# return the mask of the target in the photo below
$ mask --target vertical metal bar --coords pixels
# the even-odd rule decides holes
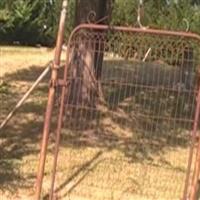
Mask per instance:
[[[193,128],[192,133],[192,142],[190,150],[189,155],[188,165],[186,178],[185,183],[184,193],[183,196],[183,200],[187,199],[189,195],[189,199],[192,200],[194,199],[195,191],[196,191],[194,183],[194,182],[196,178],[193,179],[193,181],[192,185],[193,185],[191,189],[191,193],[192,194],[188,194],[189,182],[189,180],[193,157],[194,148],[196,139],[196,134],[198,126],[199,121],[200,107],[200,88],[199,86],[197,98],[197,103],[195,115]],[[197,165],[198,159],[198,158],[200,155],[200,142],[199,140],[198,149],[199,149],[197,153],[196,165],[195,168],[194,177],[198,176],[199,175],[195,175],[196,173],[198,174],[200,173],[195,170],[199,170]],[[197,183],[197,182],[195,183],[196,185]],[[196,180],[198,181],[198,179]]]
[[[66,86],[65,84],[64,86],[62,86],[61,102],[59,114],[58,119],[56,134],[56,139],[54,153],[53,167],[52,171],[52,175],[51,186],[49,196],[49,200],[53,200],[54,198],[54,187],[55,183],[56,173],[57,164],[58,156],[60,142],[61,128],[62,130],[63,115],[65,106],[64,104],[65,102]],[[67,76],[67,72],[70,58],[70,48],[68,48],[66,54],[66,60],[64,72],[64,82],[66,82]],[[69,44],[74,33],[72,32],[71,36],[70,36],[68,44]]]
[[[60,137],[62,125],[62,121],[64,109],[64,103],[65,93],[64,95],[65,91],[65,87],[63,85],[61,100],[61,104],[58,120],[58,124],[56,134],[56,140],[54,154],[54,159],[53,164],[52,175],[51,186],[49,196],[49,200],[53,200],[54,194],[54,189],[56,173],[57,164],[59,148],[60,141]]]
[[[57,126],[56,135],[56,139],[54,152],[54,156],[52,172],[52,177],[50,190],[49,195],[49,200],[53,200],[54,198],[54,189],[56,174],[57,165],[58,155],[60,142],[61,128],[62,130],[63,115],[65,107],[65,99],[66,89],[66,85],[63,85],[62,88],[61,97],[61,101],[59,113]],[[72,58],[70,57],[73,55],[70,55],[72,50],[68,46],[66,53],[66,60],[64,70],[64,75],[63,79],[65,83],[67,82],[67,78],[68,74],[67,73],[68,71],[68,67]],[[71,33],[68,40],[68,44],[70,44],[73,37],[76,31],[76,29],[74,29]]]
[[[60,65],[60,61],[62,50],[62,46],[64,38],[64,33],[66,16],[67,0],[64,0],[61,13],[59,26],[55,53],[53,67],[51,77],[51,85],[49,90],[47,106],[46,111],[44,124],[43,131],[43,136],[41,146],[39,163],[37,177],[36,183],[35,200],[39,200],[41,195],[42,185],[44,173],[45,164],[47,149],[49,135],[51,119],[53,109],[55,93],[55,84],[57,80],[58,72],[58,66]]]
[[[197,153],[195,163],[194,173],[191,187],[191,191],[189,195],[191,197],[188,199],[192,200],[195,200],[196,197],[197,187],[200,171],[200,138],[199,138],[197,150]],[[199,123],[200,107],[200,86],[199,88],[197,100],[197,104],[195,117],[194,126],[194,131],[196,132],[198,128]]]

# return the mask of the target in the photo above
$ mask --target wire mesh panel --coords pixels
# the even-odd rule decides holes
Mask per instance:
[[[194,168],[196,147],[196,138],[198,117],[194,118],[197,111],[197,99],[199,87],[198,73],[200,53],[200,48],[198,39],[170,32],[142,31],[138,29],[114,28],[110,29],[104,26],[95,26],[89,25],[80,27],[74,31],[68,44],[67,58],[64,75],[59,82],[62,87],[62,96],[57,97],[61,107],[57,133],[58,135],[62,124],[60,146],[54,190],[59,199],[70,199],[121,200],[136,199],[140,200],[147,199],[177,199],[186,198],[190,192]]]

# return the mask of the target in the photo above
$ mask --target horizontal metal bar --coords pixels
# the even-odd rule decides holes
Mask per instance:
[[[132,32],[156,35],[174,36],[183,37],[194,39],[198,40],[200,43],[200,35],[199,35],[195,33],[188,32],[176,31],[163,30],[155,29],[144,29],[132,27],[128,27],[114,26],[105,25],[89,24],[82,24],[78,26],[72,31],[71,36],[75,34],[75,32],[80,31],[80,29],[85,29],[108,30],[117,31]]]

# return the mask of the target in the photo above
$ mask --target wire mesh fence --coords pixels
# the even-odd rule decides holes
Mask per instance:
[[[57,102],[60,109],[60,115],[57,135],[59,135],[62,122],[61,139],[58,139],[59,153],[57,165],[55,184],[52,188],[59,199],[94,199],[99,200],[112,199],[176,199],[185,198],[190,192],[195,162],[194,155],[197,151],[197,135],[199,122],[197,117],[195,118],[199,85],[199,78],[200,48],[198,40],[179,34],[153,33],[146,31],[134,31],[134,29],[113,29],[89,26],[78,29],[73,33],[69,42],[65,70],[60,79],[60,85],[62,85],[62,91],[58,88]]]

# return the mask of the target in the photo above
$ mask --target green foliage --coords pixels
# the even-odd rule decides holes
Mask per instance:
[[[197,10],[195,5],[194,7],[189,0],[185,0],[173,1],[172,0],[168,2],[170,3],[164,5],[158,6],[159,4],[152,3],[148,2],[146,6],[148,8],[146,13],[149,20],[148,22],[151,27],[162,28],[174,30],[186,30],[189,25],[190,30],[197,32],[200,32],[200,26],[196,24],[198,23],[197,17],[194,21],[194,16],[200,14],[200,6]]]
[[[0,32],[0,42],[5,42],[3,41],[10,42],[17,41],[23,44],[27,44],[31,45],[35,44],[40,43],[44,45],[53,45],[55,38],[55,30],[57,27],[57,14],[56,10],[58,2],[55,7],[55,1],[37,0],[15,0],[9,8],[6,4],[1,4],[0,17],[0,21],[1,25]]]
[[[16,40],[22,44],[33,45],[35,44],[52,45],[55,43],[55,39],[58,26],[62,0],[0,0],[0,43],[12,43]],[[190,31],[200,33],[200,27],[199,23],[200,19],[200,4],[198,0],[144,0],[144,15],[141,20],[142,24],[153,28],[161,28],[175,30],[186,30],[188,23],[189,25]],[[137,15],[138,1],[130,0],[115,0],[114,9],[112,15],[112,25],[137,26]],[[73,27],[74,23],[75,0],[68,0],[69,2],[67,23],[66,32],[66,36],[68,36]]]
[[[112,24],[117,25],[132,25],[132,26],[136,23],[137,15],[137,10],[138,4],[137,6],[137,1],[125,0],[116,0],[115,2],[114,9],[112,15]]]
[[[200,27],[199,23],[200,19],[200,4],[198,0],[194,1],[188,0],[162,0],[164,1],[156,0],[145,0],[144,3],[144,15],[141,20],[141,21],[144,26],[148,26],[152,28],[158,28],[176,30],[186,30],[189,24],[190,31],[200,33]],[[120,25],[128,25],[133,26],[137,25],[137,17],[138,1],[126,0],[116,0],[116,1],[113,13],[113,24]]]
[[[8,94],[9,92],[9,85],[6,83],[0,80],[0,96],[4,94]]]

